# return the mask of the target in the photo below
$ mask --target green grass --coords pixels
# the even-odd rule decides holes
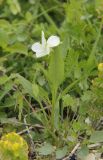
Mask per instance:
[[[97,128],[98,123],[103,115],[103,84],[102,86],[103,80],[101,75],[103,74],[98,72],[98,64],[103,62],[103,48],[102,31],[103,21],[102,0],[77,0],[49,0],[45,1],[41,0],[21,0],[23,1],[18,0],[14,1],[10,0],[5,1],[1,0],[0,3],[0,121],[1,127],[0,134],[3,135],[6,133],[14,131],[18,133],[23,133],[23,135],[27,141],[30,149],[30,156],[35,152],[36,159],[49,159],[59,159],[64,157],[69,154],[76,144],[80,142],[81,150],[77,152],[80,159],[89,154],[88,144],[95,143],[95,138],[91,143],[92,132],[94,135],[96,130],[101,133],[102,131],[101,122]],[[52,50],[49,55],[41,58],[36,58],[35,54],[31,49],[32,44],[41,40],[41,31],[44,31],[46,39],[52,35],[58,35],[61,41],[60,45]],[[103,136],[98,140],[103,143]],[[90,124],[84,122],[89,118]],[[101,146],[98,150],[102,152]]]

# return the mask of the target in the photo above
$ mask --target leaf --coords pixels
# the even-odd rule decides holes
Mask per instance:
[[[31,21],[33,17],[31,13],[32,12],[27,11],[25,15],[25,17],[27,21],[27,22],[31,22]]]
[[[73,121],[72,127],[74,131],[75,132],[77,132],[75,133],[82,131],[80,130],[84,130],[86,125],[82,120],[83,119],[81,119],[77,121]]]
[[[62,159],[65,155],[66,157],[67,151],[67,146],[66,146],[62,148],[57,150],[56,153],[56,159]]]
[[[6,29],[7,29],[11,26],[10,25],[9,21],[8,21],[4,19],[0,19],[0,27]]]
[[[49,100],[48,93],[46,90],[39,86],[39,95],[40,99],[46,102],[46,100],[49,104]]]
[[[16,102],[18,106],[19,110],[19,112],[18,117],[20,121],[22,117],[21,118],[22,114],[23,106],[23,96],[19,91],[17,94]]]
[[[44,144],[41,148],[38,149],[39,154],[42,155],[46,156],[52,154],[54,151],[54,149],[52,145],[48,143]]]
[[[32,83],[30,82],[26,79],[25,78],[18,74],[14,75],[18,78],[19,82],[23,87],[25,91],[31,95],[33,97],[34,97],[33,94],[32,87]]]
[[[38,98],[41,98],[41,100],[45,100],[47,99],[48,101],[48,95],[46,91],[42,88],[37,85],[38,84],[33,83],[33,84],[28,80],[22,76],[18,74],[13,74],[12,73],[11,78],[15,79],[13,78],[18,78],[16,79],[17,83],[21,84],[25,92],[27,93],[32,97],[34,97],[38,102]],[[46,96],[46,99],[45,98]]]
[[[7,118],[7,114],[5,112],[1,112],[0,110],[0,123],[2,118]]]
[[[17,40],[22,43],[28,39],[26,38],[28,38],[26,33],[18,33],[17,36]]]
[[[90,54],[89,58],[88,58],[86,66],[84,70],[85,70],[85,72],[86,76],[90,75],[91,71],[96,67],[97,61],[96,56],[94,54]]]
[[[32,84],[32,88],[34,97],[38,98],[39,94],[39,88],[37,84]]]
[[[28,54],[28,50],[27,46],[18,42],[13,45],[7,48],[7,52],[8,51],[11,53],[17,53],[27,55]]]
[[[16,102],[15,103],[15,99],[11,97],[12,98],[8,98],[2,103],[4,104],[1,103],[0,107],[1,109],[5,108],[9,108],[14,107]],[[0,97],[0,99],[1,99],[1,98]]]
[[[13,86],[13,83],[11,82],[8,83],[7,82],[3,90],[4,91],[0,91],[0,100],[2,100],[7,93],[11,90],[12,90]]]
[[[9,4],[11,12],[15,15],[20,12],[21,12],[21,8],[19,3],[18,0],[7,0],[8,5]]]
[[[98,143],[103,142],[103,131],[96,131],[91,135],[90,140],[90,142],[94,143]]]
[[[0,118],[0,122],[3,124],[11,124],[15,126],[15,125],[19,125],[19,121],[14,117],[12,118]]]
[[[0,28],[0,47],[4,48],[7,47],[9,38],[7,32]]]
[[[1,77],[0,78],[0,85],[2,85],[6,83],[9,79],[9,77],[5,75]]]
[[[33,112],[32,115],[33,118],[36,118],[39,122],[43,123],[42,114],[42,113],[37,112]]]
[[[64,97],[63,95],[63,107],[68,107],[66,106],[71,107],[72,111],[76,112],[77,111],[77,107],[79,103],[77,102],[79,102],[78,99],[77,99],[73,97],[68,94],[67,93]]]
[[[78,52],[73,50],[74,49],[69,49],[69,51],[68,51],[66,56],[65,59],[65,77],[69,77],[71,73],[71,72],[76,70],[77,71],[77,66],[79,54]],[[78,72],[76,72],[76,73],[77,73]]]
[[[80,17],[82,13],[82,0],[76,1],[78,0],[73,0],[71,1],[69,2],[71,3],[67,3],[66,8],[67,12],[66,10],[67,14],[67,17],[68,21],[72,23],[72,24],[75,23],[80,23],[81,21],[80,22]]]
[[[68,94],[67,93],[64,97],[63,95],[63,106],[65,107],[69,106],[73,106],[75,103],[75,101],[73,97]]]
[[[50,61],[48,73],[48,77],[50,84],[51,88],[55,90],[57,90],[59,86],[62,82],[64,78],[64,64],[63,57],[61,53],[61,51],[60,53],[57,49],[56,52],[57,53],[52,53],[50,59]]]
[[[92,96],[92,92],[88,90],[86,91],[85,91],[81,98],[83,100],[81,101],[87,102],[85,101],[89,102],[91,100]]]
[[[88,150],[87,146],[81,146],[83,147],[79,150],[78,154],[78,158],[80,158],[82,160],[87,157],[89,153],[89,148]]]

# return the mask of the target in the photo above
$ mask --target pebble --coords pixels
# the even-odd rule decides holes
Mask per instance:
[[[95,154],[91,153],[84,159],[87,160],[96,160]]]

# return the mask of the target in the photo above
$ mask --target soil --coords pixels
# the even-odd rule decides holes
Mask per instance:
[[[76,155],[71,155],[73,156],[69,159],[72,160],[77,160]]]

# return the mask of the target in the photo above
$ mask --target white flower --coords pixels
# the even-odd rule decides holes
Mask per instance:
[[[51,50],[51,48],[58,46],[60,43],[60,38],[57,36],[53,36],[55,35],[50,36],[46,42],[45,36],[43,30],[42,32],[42,36],[41,43],[39,42],[34,43],[31,48],[35,53],[36,51],[36,56],[37,58],[45,56],[49,54]]]

